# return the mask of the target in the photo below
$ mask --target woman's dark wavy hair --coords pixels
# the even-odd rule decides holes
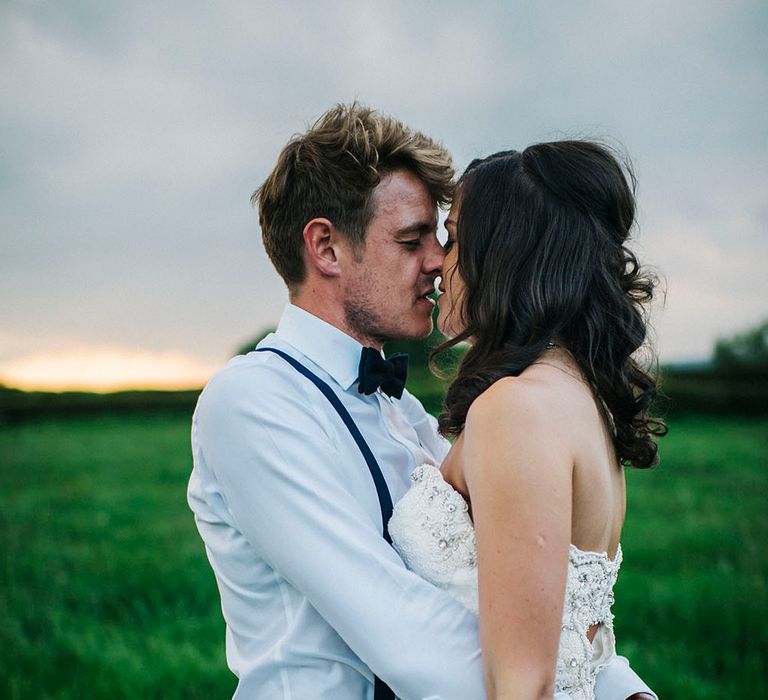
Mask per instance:
[[[461,201],[457,225],[458,263],[455,269],[465,284],[463,297],[456,306],[462,333],[436,348],[433,357],[471,338],[472,342],[447,393],[439,425],[443,435],[457,435],[463,430],[470,404],[493,383],[504,376],[517,376],[541,356],[548,342],[556,340],[572,353],[613,430],[617,458],[624,464],[646,468],[657,463],[657,445],[652,437],[666,434],[665,422],[647,416],[656,392],[655,378],[632,357],[647,338],[643,304],[651,300],[656,278],[643,272],[634,254],[626,246],[635,216],[635,178],[628,163],[623,167],[607,147],[585,141],[561,141],[533,145],[521,152],[505,151],[471,163],[459,180],[457,194]]]

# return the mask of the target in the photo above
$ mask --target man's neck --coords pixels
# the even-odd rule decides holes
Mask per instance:
[[[343,309],[338,304],[330,303],[326,300],[320,301],[318,295],[298,294],[290,294],[290,303],[299,308],[333,326],[358,342],[365,347],[372,347],[380,351],[384,348],[381,340],[372,338],[357,332],[349,326]]]

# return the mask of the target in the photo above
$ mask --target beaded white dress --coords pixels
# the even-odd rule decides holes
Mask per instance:
[[[444,480],[439,468],[426,464],[416,468],[411,476],[413,484],[406,494],[395,506],[388,528],[394,545],[409,569],[446,591],[474,613],[478,613],[478,592],[475,535],[467,504],[459,492]],[[593,700],[596,674],[616,655],[612,612],[613,590],[622,558],[620,546],[613,561],[604,553],[583,551],[571,545],[569,551],[569,564],[556,671],[556,691],[568,693],[573,700]],[[599,625],[593,641],[588,641],[587,632],[592,625]]]

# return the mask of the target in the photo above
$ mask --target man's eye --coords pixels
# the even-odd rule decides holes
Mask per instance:
[[[411,240],[407,240],[401,241],[402,245],[403,245],[410,248],[415,248],[419,247],[421,243],[421,239],[415,239]]]

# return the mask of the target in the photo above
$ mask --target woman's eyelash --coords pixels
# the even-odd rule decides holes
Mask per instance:
[[[444,251],[447,251],[451,249],[455,241],[451,238],[449,237],[443,246]]]

